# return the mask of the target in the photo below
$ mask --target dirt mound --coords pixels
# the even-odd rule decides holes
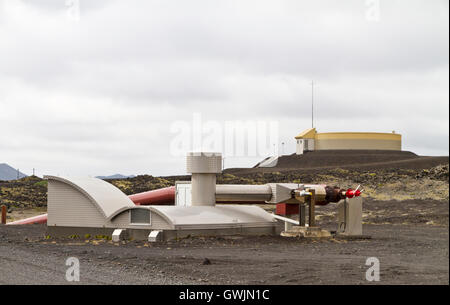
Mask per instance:
[[[308,152],[302,155],[293,154],[288,156],[282,156],[278,158],[277,168],[305,168],[324,167],[335,166],[352,165],[384,162],[388,162],[418,158],[418,156],[412,152],[402,151],[387,151],[379,150],[381,151],[359,150],[330,150],[328,151],[320,151]]]
[[[277,171],[281,172],[290,171],[300,171],[316,173],[326,169],[338,168],[363,170],[396,168],[397,169],[428,169],[432,167],[449,163],[449,157],[435,157],[419,156],[411,152],[405,151],[365,150],[331,150],[327,151],[319,151],[309,152],[302,155],[298,155],[294,154],[285,156],[280,156],[275,167],[265,168],[258,167],[248,168],[231,168],[224,171],[225,173],[234,174],[243,174],[263,172],[272,172]]]

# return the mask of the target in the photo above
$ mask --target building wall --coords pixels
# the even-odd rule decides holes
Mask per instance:
[[[48,180],[48,217],[47,226],[63,226],[86,227],[98,227],[100,228],[106,226],[106,219],[92,202],[78,190],[67,184],[53,180]]]
[[[296,154],[298,155],[303,154],[303,148],[302,139],[296,139]]]
[[[132,228],[141,229],[145,227],[147,229],[171,229],[171,226],[166,220],[156,213],[150,210],[151,218],[151,223],[149,226],[141,225],[130,225],[130,210],[126,210],[113,218],[111,222],[111,226],[118,228]]]
[[[378,150],[401,150],[401,135],[397,134],[381,133],[320,133],[316,135],[315,148],[317,150],[361,149]]]
[[[296,148],[296,154],[302,154],[306,151],[311,151],[315,150],[315,140],[313,139],[296,139],[297,143]]]
[[[50,179],[48,182],[48,216],[47,225],[50,227],[75,227],[98,228],[113,228],[158,229],[171,229],[171,225],[162,217],[156,213],[150,210],[151,222],[148,226],[144,225],[130,225],[130,210],[126,210],[115,217],[111,221],[107,220],[94,203],[87,197],[77,189],[65,183]]]

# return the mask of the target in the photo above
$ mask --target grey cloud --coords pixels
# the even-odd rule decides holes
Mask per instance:
[[[365,19],[366,1],[350,0],[344,3],[333,1],[92,1],[80,0],[80,19],[77,23],[66,19],[66,1],[2,1],[0,9],[0,129],[9,131],[0,134],[1,162],[15,163],[22,168],[42,167],[50,171],[72,171],[80,174],[137,173],[167,174],[184,172],[182,159],[170,155],[169,144],[174,136],[169,131],[174,121],[181,120],[191,123],[193,112],[201,112],[203,121],[214,120],[221,124],[230,120],[275,120],[280,124],[280,140],[285,142],[285,152],[294,151],[293,135],[310,126],[310,80],[316,81],[316,123],[321,131],[353,130],[380,131],[396,130],[404,134],[404,147],[420,153],[448,155],[448,106],[448,1],[381,1],[381,21],[369,22]],[[228,165],[243,165],[244,159],[230,159]]]

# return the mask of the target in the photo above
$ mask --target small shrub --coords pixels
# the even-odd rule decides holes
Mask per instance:
[[[34,183],[34,186],[39,187],[47,187],[48,183],[46,180],[44,180]]]
[[[95,237],[96,239],[111,240],[111,236],[105,235],[96,235]]]

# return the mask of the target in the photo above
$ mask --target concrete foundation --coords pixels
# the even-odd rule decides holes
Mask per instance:
[[[330,232],[317,227],[292,226],[291,226],[284,231],[279,234],[284,237],[296,237],[315,238],[330,238],[332,237]]]
[[[362,224],[362,197],[355,197],[353,198],[348,198],[338,203],[338,224],[337,233],[338,235],[359,236],[363,235]]]
[[[245,235],[278,235],[280,232],[278,226],[268,226],[264,227],[243,227],[214,229],[198,229],[176,230],[161,230],[159,240],[164,241],[190,237],[200,236],[207,237],[212,236]],[[54,227],[48,227],[47,233],[52,237],[67,238],[76,235],[83,239],[88,233],[92,239],[98,236],[106,236],[111,237],[114,230],[113,228],[97,228],[75,227]],[[137,240],[148,241],[150,233],[155,230],[147,229],[126,229],[121,235],[121,240]]]

